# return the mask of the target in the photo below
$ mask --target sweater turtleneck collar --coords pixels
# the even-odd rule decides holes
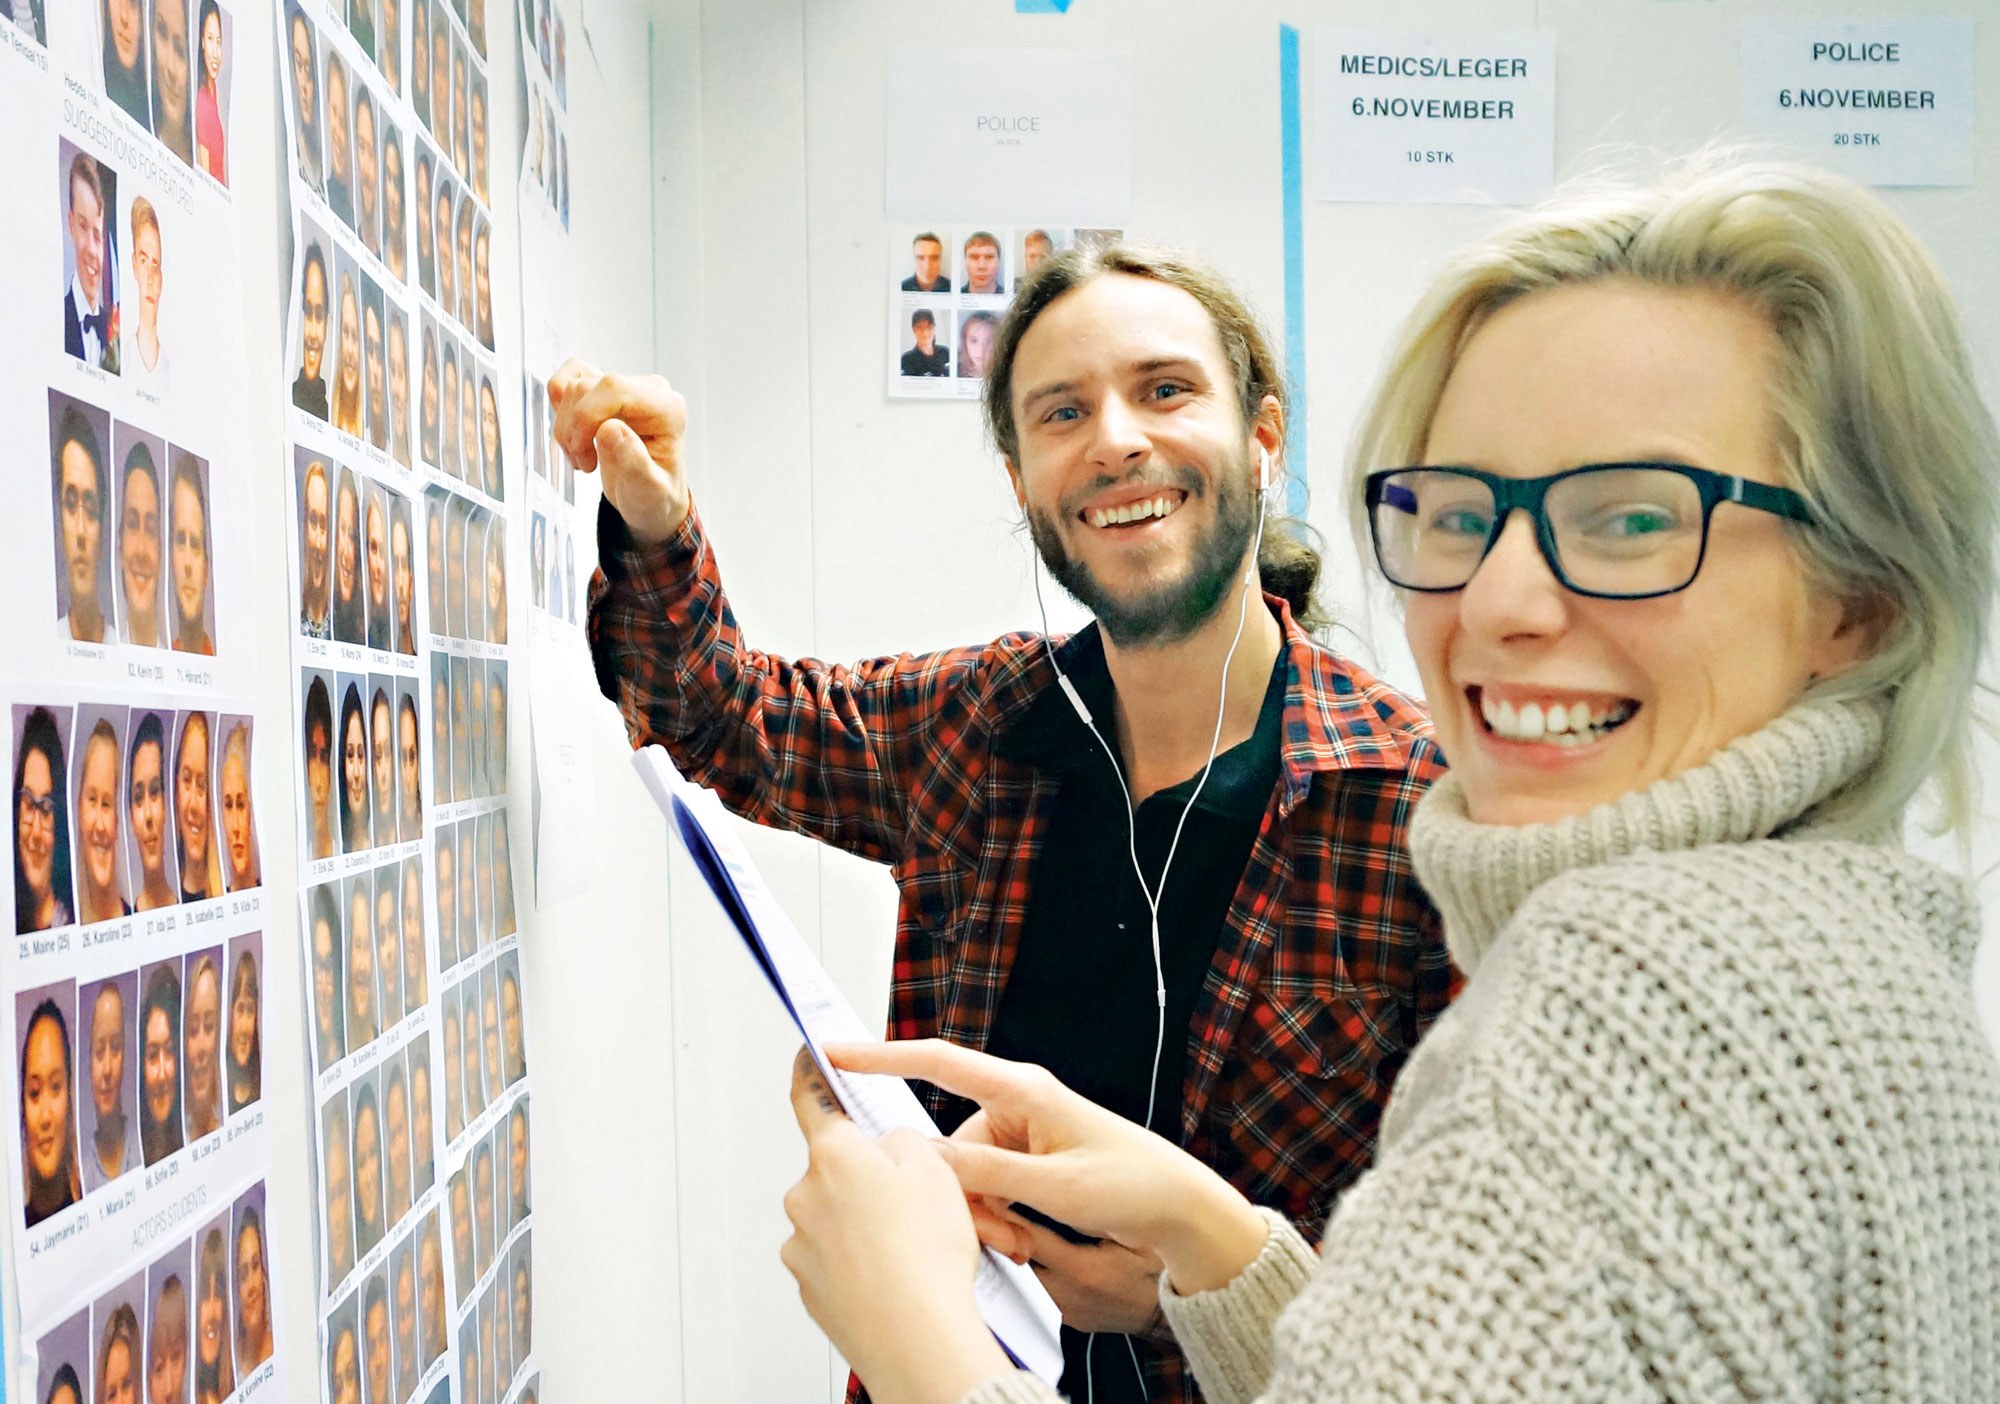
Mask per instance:
[[[1855,780],[1881,753],[1884,707],[1871,701],[1803,701],[1760,730],[1735,740],[1702,765],[1583,813],[1550,823],[1515,826],[1485,825],[1470,820],[1455,775],[1448,774],[1419,802],[1408,837],[1417,877],[1443,916],[1449,951],[1460,970],[1470,976],[1522,902],[1539,886],[1566,871],[1600,864],[1640,851],[1673,852],[1712,843],[1761,839],[1804,826],[1797,822]],[[1889,835],[1845,833],[1839,836],[1884,839]]]

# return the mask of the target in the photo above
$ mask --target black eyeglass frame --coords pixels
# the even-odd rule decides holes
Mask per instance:
[[[1559,583],[1575,595],[1610,600],[1652,599],[1678,593],[1692,585],[1704,565],[1713,510],[1722,503],[1735,503],[1810,527],[1818,522],[1805,498],[1794,490],[1675,462],[1631,461],[1586,464],[1538,478],[1513,478],[1462,465],[1411,465],[1372,472],[1363,479],[1370,534],[1378,567],[1396,587],[1424,593],[1451,593],[1465,588],[1472,578],[1453,586],[1414,586],[1396,579],[1384,560],[1376,512],[1390,478],[1413,472],[1441,473],[1476,480],[1487,487],[1494,500],[1494,520],[1472,573],[1482,565],[1516,510],[1529,513],[1543,560]],[[1637,594],[1615,593],[1585,589],[1574,582],[1563,567],[1544,499],[1557,483],[1585,474],[1636,470],[1666,471],[1693,482],[1702,505],[1700,549],[1688,579],[1675,587]]]

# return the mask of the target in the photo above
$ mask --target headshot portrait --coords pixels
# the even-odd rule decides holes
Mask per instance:
[[[343,851],[351,853],[368,849],[373,843],[370,814],[366,720],[362,690],[366,679],[343,676],[338,736]]]
[[[74,921],[70,832],[70,807],[67,801],[66,739],[71,719],[70,708],[20,705],[13,708],[16,812],[14,843],[16,933],[26,934],[67,925]]]
[[[440,651],[431,654],[432,744],[432,783],[435,800],[439,805],[453,803],[456,797],[450,774],[449,675],[449,657]]]
[[[453,238],[458,198],[452,181],[440,162],[433,203],[433,220],[436,251],[436,294],[440,307],[447,316],[455,316],[457,308],[457,281],[453,250]]]
[[[504,499],[504,470],[500,421],[498,417],[497,399],[490,371],[482,368],[478,394],[478,413],[483,489],[489,497],[497,501]]]
[[[196,1283],[194,1376],[195,1404],[222,1404],[235,1390],[236,1376],[231,1337],[229,1275],[229,1216],[227,1211],[196,1236]]]
[[[330,1313],[325,1325],[327,1348],[327,1399],[330,1404],[362,1404],[361,1369],[356,1296],[352,1294]]]
[[[495,880],[498,904],[498,921],[497,936],[504,938],[517,931],[507,810],[503,807],[493,814],[494,836],[493,840]]]
[[[187,165],[193,165],[192,70],[188,0],[149,0],[151,16],[152,130],[156,138]],[[112,0],[114,7],[122,0]]]
[[[179,900],[177,867],[169,811],[169,774],[166,739],[174,714],[136,709],[130,716],[130,743],[126,761],[125,794],[127,798],[128,863],[137,874],[133,903],[138,912],[173,906]]]
[[[352,1091],[353,1150],[352,1163],[355,1206],[356,1257],[365,1257],[381,1240],[384,1230],[381,1126],[378,1093],[372,1076],[354,1084]]]
[[[989,370],[993,347],[997,335],[998,319],[994,314],[986,312],[972,312],[961,315],[957,364],[957,377],[984,379]]]
[[[446,824],[435,827],[433,843],[433,854],[436,877],[436,929],[438,938],[440,968],[449,971],[463,956],[458,943],[457,898],[458,847],[455,826]],[[457,1077],[456,1066],[448,1062],[447,1077]]]
[[[190,1312],[187,1287],[190,1271],[190,1244],[184,1241],[170,1249],[148,1269],[149,1307],[146,1335],[147,1404],[166,1404],[186,1400],[189,1369]]]
[[[446,524],[446,571],[447,617],[445,632],[452,638],[463,639],[468,637],[465,562],[468,517],[470,509],[464,499],[454,496],[448,500]]]
[[[51,390],[51,480],[56,536],[56,607],[63,635],[81,642],[114,644],[120,641],[112,615],[110,567],[104,530],[111,505],[105,456],[111,444],[111,422],[108,413]]]
[[[450,41],[449,25],[445,15],[445,7],[441,3],[435,6],[430,28],[431,36],[430,112],[434,120],[430,125],[441,146],[448,146],[447,130],[449,123],[450,79],[449,67]]]
[[[359,1052],[379,1035],[375,971],[376,954],[374,945],[372,880],[366,872],[348,879],[346,891],[347,932],[346,1031],[349,1052]]]
[[[444,558],[446,495],[440,488],[429,488],[425,492],[427,584],[427,613],[425,629],[432,633],[442,633],[446,619],[446,574]]]
[[[455,345],[449,331],[441,332],[440,346],[442,398],[440,454],[437,467],[455,477],[464,477],[460,459],[459,430],[460,375]]]
[[[393,1398],[409,1400],[415,1389],[419,1370],[419,1326],[415,1277],[415,1238],[407,1235],[392,1251],[389,1262],[394,1331],[395,1382]]]
[[[421,760],[420,749],[421,728],[416,694],[412,685],[405,681],[399,684],[395,736],[400,803],[397,823],[399,840],[406,842],[420,838],[422,834]]]
[[[297,0],[286,0],[284,13],[289,42],[289,74],[292,100],[291,113],[295,147],[293,161],[296,179],[309,191],[325,196],[322,157],[318,40],[316,31]]]
[[[377,674],[370,680],[369,723],[370,770],[372,788],[371,807],[377,819],[376,842],[383,843],[395,842],[397,806],[395,791],[397,762],[395,753],[394,684],[389,678]]]
[[[69,1318],[45,1333],[36,1344],[37,1362],[35,1404],[96,1404],[95,1397],[86,1392],[91,1352],[89,1310],[87,1304]]]
[[[358,438],[363,435],[363,384],[360,299],[356,272],[345,256],[336,258],[337,297],[336,301],[337,359],[333,399],[333,427]]]
[[[469,74],[468,51],[464,41],[454,39],[451,52],[452,82],[449,134],[453,165],[462,182],[470,176],[468,116]]]
[[[391,648],[391,628],[388,529],[388,500],[386,489],[372,480],[366,482],[363,524],[364,563],[366,583],[366,642],[372,647],[385,651]]]
[[[151,131],[150,99],[146,47],[146,18],[142,0],[101,0],[99,11],[101,30],[105,95],[144,130]]]
[[[251,932],[231,939],[229,946],[229,1000],[227,1010],[227,1058],[226,1079],[229,1115],[236,1115],[261,1100],[261,933]]]
[[[447,1144],[455,1142],[463,1132],[466,1122],[466,1113],[463,1078],[464,1054],[459,1020],[457,990],[446,990],[439,1013],[443,1051],[445,1126]]]
[[[345,0],[347,23],[349,31],[370,63],[375,60],[377,49],[376,37],[375,0]]]
[[[411,508],[408,498],[396,493],[391,500],[391,576],[394,646],[396,652],[413,657],[417,651],[417,628],[414,615],[414,550],[412,537]]]
[[[139,1327],[139,1310],[145,1285],[143,1271],[99,1300],[93,1308],[96,1371],[95,1404],[116,1400],[138,1401],[145,1367]]]
[[[414,1185],[410,1133],[409,1089],[404,1064],[401,1059],[392,1059],[383,1066],[383,1122],[385,1146],[384,1155],[386,1182],[387,1222],[393,1226],[406,1215],[413,1201]]]
[[[488,1085],[488,1103],[499,1100],[507,1084],[505,1062],[505,1053],[500,1013],[499,975],[496,965],[490,963],[480,972],[480,997],[481,1025],[484,1048],[484,1064]]]
[[[388,442],[388,405],[386,389],[386,349],[382,291],[373,279],[364,277],[362,287],[364,364],[365,370],[367,440],[377,450],[386,450]]]
[[[477,1119],[491,1103],[494,1085],[484,1065],[484,1042],[479,1019],[479,991],[476,977],[469,977],[458,986],[463,1069],[466,1086],[466,1117],[469,1124]],[[461,952],[472,950],[471,921],[471,864],[462,861],[460,866]],[[465,859],[470,837],[470,825],[461,826],[461,858]]]
[[[263,1225],[264,1189],[261,1181],[238,1199],[234,1207],[233,1281],[236,1331],[236,1360],[245,1379],[274,1354],[269,1281]]]
[[[492,309],[490,262],[491,231],[489,223],[482,217],[478,222],[474,236],[474,256],[473,260],[477,335],[481,344],[490,352],[495,346]]]
[[[378,69],[388,87],[399,95],[403,92],[402,65],[403,10],[400,0],[380,0],[377,53]]]
[[[461,358],[460,439],[462,446],[462,477],[475,488],[482,486],[482,471],[479,459],[476,387],[479,369],[470,344],[461,344],[460,349]]]
[[[420,141],[413,141],[415,156],[414,188],[412,196],[416,220],[416,242],[417,280],[421,291],[435,299],[437,295],[434,227],[434,163],[430,148]],[[419,6],[417,13],[421,16],[424,10]]]
[[[409,92],[412,107],[418,120],[428,130],[432,124],[431,90],[429,66],[431,23],[427,0],[409,0],[411,30]]]
[[[174,759],[173,805],[179,852],[182,902],[205,901],[221,895],[220,864],[211,836],[212,714],[191,710],[180,713]]]
[[[506,577],[505,564],[505,518],[496,515],[489,522],[486,544],[486,615],[489,641],[504,645],[508,640]]]
[[[222,733],[216,769],[218,823],[225,890],[233,892],[261,886],[261,866],[251,787],[251,719],[245,716],[222,717]]]
[[[471,1186],[471,1160],[469,1156],[449,1178],[447,1198],[451,1217],[454,1263],[454,1282],[466,1285],[459,1288],[457,1295],[461,1303],[470,1299],[471,1285],[477,1282],[475,1231]]]
[[[542,513],[531,513],[529,547],[532,602],[535,607],[546,609],[548,605],[547,590],[548,566],[546,545],[547,541],[547,519]]]
[[[422,863],[420,855],[411,853],[401,864],[401,908],[403,929],[407,936],[403,944],[404,962],[404,989],[407,1008],[414,1011],[428,1003],[428,958],[425,938]]]
[[[469,172],[473,186],[480,201],[491,202],[488,169],[488,147],[487,79],[481,74],[473,77],[468,98],[469,108],[469,137],[471,168]]]
[[[487,637],[485,613],[485,548],[486,526],[491,514],[474,508],[467,513],[466,568],[466,614],[464,630],[464,638],[483,640]]]
[[[308,891],[305,902],[312,961],[313,1032],[317,1070],[323,1072],[346,1054],[345,1025],[342,998],[343,941],[338,882],[320,885]]]
[[[442,468],[440,456],[440,423],[441,389],[438,360],[438,341],[435,321],[426,312],[423,316],[419,409],[419,455],[422,462],[436,468]]]
[[[77,708],[77,733],[83,738],[76,748],[72,786],[72,815],[81,855],[77,880],[78,920],[85,925],[130,915],[121,832],[125,803],[122,781],[126,712],[124,708],[87,705]]]
[[[324,361],[330,302],[330,291],[325,236],[308,221],[303,226],[299,313],[300,341],[292,395],[293,405],[323,421],[329,419],[330,411]]]
[[[196,34],[196,71],[195,165],[219,183],[227,186],[227,129],[233,73],[231,62],[234,18],[225,14],[217,0],[200,0]]]
[[[157,399],[165,400],[169,387],[168,362],[160,325],[165,285],[163,237],[157,208],[145,196],[135,196],[128,210],[128,246],[131,268],[130,284],[136,300],[136,314],[129,328],[130,348],[121,358],[126,382]],[[160,0],[171,9],[173,0]]]
[[[340,471],[335,500],[333,550],[333,635],[340,642],[361,645],[367,643],[367,631],[361,538],[360,488],[354,471],[343,467]]]
[[[353,226],[364,247],[379,258],[381,254],[381,201],[379,136],[374,96],[364,80],[356,75],[352,135],[355,178],[355,214]]]
[[[183,1027],[184,1113],[187,1140],[198,1140],[219,1129],[222,1122],[221,1083],[221,1052],[223,1023],[222,952],[221,948],[191,953],[187,958],[186,998]]]
[[[384,1266],[371,1274],[364,1285],[362,1299],[362,1328],[364,1369],[368,1401],[393,1399],[392,1332],[387,1271]]]
[[[451,658],[450,668],[454,791],[460,799],[475,798],[478,793],[472,774],[473,737],[471,707],[471,661],[461,655]]]
[[[492,1138],[488,1137],[480,1140],[474,1148],[472,1160],[473,1172],[472,1178],[475,1221],[475,1241],[479,1273],[483,1275],[492,1265],[498,1248],[495,1161]]]
[[[466,191],[458,204],[454,242],[456,250],[456,276],[459,299],[456,308],[456,317],[462,329],[469,333],[476,330],[475,295],[472,258],[473,232],[479,216],[477,207],[470,191]],[[470,380],[465,391],[470,394]],[[471,451],[468,435],[467,453]]]
[[[84,1075],[88,1078],[90,1097],[83,1125],[83,1185],[88,1192],[117,1180],[138,1163],[137,1124],[130,1111],[138,1105],[138,974],[134,970],[88,982],[82,989],[85,1001],[79,1033]]]
[[[352,1271],[355,1260],[352,1180],[350,1166],[348,1088],[337,1088],[321,1110],[321,1141],[324,1245],[327,1274],[324,1291],[332,1293]]]
[[[900,374],[909,377],[943,377],[949,375],[949,350],[937,340],[936,314],[930,308],[918,308],[911,314],[909,330],[900,359]]]
[[[511,1340],[512,1360],[517,1370],[532,1352],[532,1281],[531,1238],[524,1234],[509,1253],[512,1311]]]
[[[169,561],[173,592],[173,649],[178,652],[211,656],[215,654],[208,484],[208,463],[185,450],[175,450],[171,477],[169,531]]]
[[[116,518],[118,567],[123,634],[127,642],[146,647],[164,647],[168,628],[162,615],[160,590],[167,514],[158,465],[166,450],[163,442],[121,423],[114,429],[114,447],[122,464]]]
[[[489,718],[487,694],[487,663],[476,659],[470,662],[471,774],[476,795],[483,797],[493,794],[492,776],[489,767],[490,751],[487,732]]]
[[[389,407],[385,416],[391,456],[398,465],[407,468],[411,466],[410,439],[410,372],[408,318],[405,312],[391,304],[388,313],[388,361]]]
[[[45,0],[0,0],[0,23],[10,23],[18,33],[39,47],[45,47],[47,43]]]
[[[400,918],[399,865],[389,865],[374,871],[374,933],[376,944],[376,968],[379,991],[379,1023],[385,1031],[395,1026],[413,1006],[405,1003],[400,976],[404,965],[402,924]],[[420,929],[415,936],[421,940]]]
[[[424,1219],[418,1246],[418,1287],[422,1340],[422,1368],[427,1371],[444,1353],[446,1345],[446,1305],[439,1214],[434,1208]]]
[[[182,1148],[180,1023],[182,1004],[180,961],[176,958],[146,967],[142,972],[143,992],[139,1017],[140,1059],[140,1146],[143,1165],[151,1167]]]
[[[944,244],[936,232],[927,230],[915,235],[911,247],[912,272],[901,281],[900,288],[904,292],[950,293],[954,290],[949,268],[945,265]]]
[[[510,1223],[517,1226],[528,1218],[531,1203],[530,1170],[529,1098],[524,1095],[516,1100],[508,1119],[509,1175],[511,1198]]]
[[[963,276],[960,291],[966,295],[1003,296],[1006,291],[1001,250],[997,237],[985,230],[978,230],[966,237],[962,250]]]
[[[76,1026],[76,987],[69,981],[16,995],[16,1024],[21,1036],[18,1061],[25,1226],[31,1228],[82,1200],[83,1191],[78,1152],[74,1030]]]
[[[500,1012],[501,1034],[506,1083],[510,1087],[524,1078],[527,1070],[518,952],[508,952],[499,960]]]
[[[435,1182],[435,1138],[429,1038],[423,1037],[412,1041],[406,1048],[411,1105],[414,1193],[419,1196],[429,1191]]]
[[[322,87],[327,135],[324,195],[333,216],[352,229],[355,225],[351,95],[347,67],[330,43],[325,49]]]
[[[1035,228],[1026,231],[1022,236],[1016,255],[1016,266],[1019,271],[1013,282],[1013,286],[1017,291],[1023,281],[1032,276],[1041,263],[1060,247],[1065,246],[1048,229]]]
[[[308,670],[303,675],[303,763],[307,808],[306,836],[308,857],[315,860],[332,858],[338,845],[333,813],[333,770],[332,755],[336,738],[331,705],[331,674]]]

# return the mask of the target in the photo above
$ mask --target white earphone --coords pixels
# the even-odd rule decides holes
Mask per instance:
[[[1150,912],[1150,941],[1154,967],[1158,1016],[1145,1124],[1150,1131],[1156,1110],[1155,1100],[1166,1031],[1166,990],[1161,952],[1159,906],[1187,818],[1204,788],[1215,763],[1226,714],[1228,672],[1243,635],[1265,524],[1267,505],[1275,482],[1269,449],[1259,442],[1258,522],[1244,573],[1244,586],[1236,629],[1223,662],[1220,697],[1209,757],[1175,828],[1156,887],[1148,885],[1136,851],[1136,809],[1114,750],[1099,730],[1079,692],[1056,660],[1041,595],[1039,559],[1031,568],[1037,605],[1042,619],[1042,642],[1063,694],[1110,761],[1128,809],[1128,853],[1133,871]],[[1094,1399],[1093,1355],[1096,1333],[1086,1341],[1086,1403]],[[1144,1389],[1144,1374],[1129,1334],[1125,1337],[1129,1356]]]

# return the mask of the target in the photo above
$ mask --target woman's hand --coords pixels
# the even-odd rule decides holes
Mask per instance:
[[[941,1149],[967,1195],[973,1196],[977,1228],[984,1241],[1021,1261],[1032,1255],[1037,1240],[1005,1206],[1022,1203],[1086,1235],[1108,1239],[1140,1256],[1160,1259],[1177,1291],[1186,1294],[1223,1286],[1259,1255],[1269,1229],[1247,1200],[1213,1172],[1169,1142],[1072,1092],[1043,1068],[990,1057],[937,1039],[866,1045],[832,1045],[826,1050],[832,1063],[843,1070],[918,1078],[979,1103],[980,1108]]]
[[[950,1404],[985,1380],[1008,1372],[1012,1367],[979,1314],[972,1291],[981,1249],[959,1184],[931,1141],[903,1130],[873,1141],[844,1115],[808,1053],[802,1050],[795,1065],[791,1096],[808,1148],[808,1169],[783,1202],[795,1232],[780,1251],[810,1315],[847,1359],[879,1404]]]

